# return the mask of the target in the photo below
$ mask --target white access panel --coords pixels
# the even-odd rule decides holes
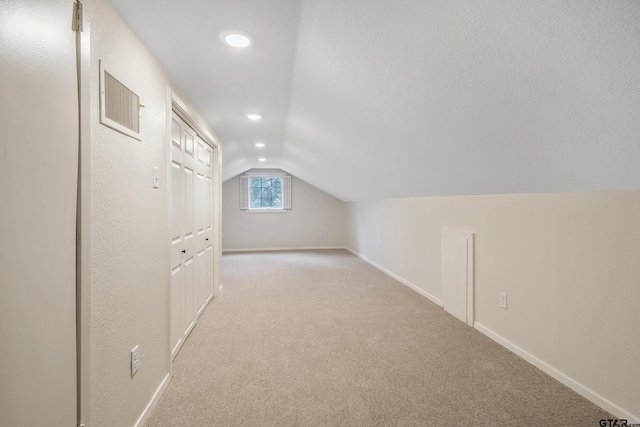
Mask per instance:
[[[473,250],[474,234],[470,232],[443,228],[442,233],[441,269],[442,285],[442,296],[443,306],[445,310],[472,327],[474,321],[473,316]]]

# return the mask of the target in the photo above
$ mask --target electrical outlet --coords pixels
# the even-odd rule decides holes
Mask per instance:
[[[504,309],[506,310],[507,308],[507,293],[503,292],[500,292],[499,295],[499,306]]]
[[[131,351],[131,376],[133,377],[136,373],[138,370],[140,364],[139,353],[139,345],[136,345]]]
[[[318,231],[320,232],[317,232],[317,238],[322,238],[322,232]]]

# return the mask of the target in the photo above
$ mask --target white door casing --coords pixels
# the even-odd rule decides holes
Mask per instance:
[[[441,263],[442,285],[442,296],[443,306],[445,310],[467,324],[473,326],[474,320],[473,273],[473,266],[474,234],[469,232],[443,228],[442,233],[442,254]]]

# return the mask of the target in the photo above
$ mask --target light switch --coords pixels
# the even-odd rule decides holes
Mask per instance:
[[[159,189],[159,171],[158,167],[154,167],[153,170],[153,188],[157,189],[158,187]]]
[[[500,292],[499,295],[499,306],[504,309],[507,309],[507,293],[503,292]]]

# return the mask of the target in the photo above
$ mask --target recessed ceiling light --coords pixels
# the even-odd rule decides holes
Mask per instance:
[[[266,158],[262,157],[258,159],[260,162],[265,162],[266,160]]]
[[[241,30],[225,30],[220,33],[220,39],[231,46],[241,48],[247,47],[255,41],[255,37],[251,34],[245,31]]]
[[[256,143],[255,146],[259,148],[261,148],[265,147],[265,144],[263,143]]]
[[[246,114],[246,117],[251,120],[254,121],[259,120],[263,117],[260,114],[252,113],[248,114]]]

